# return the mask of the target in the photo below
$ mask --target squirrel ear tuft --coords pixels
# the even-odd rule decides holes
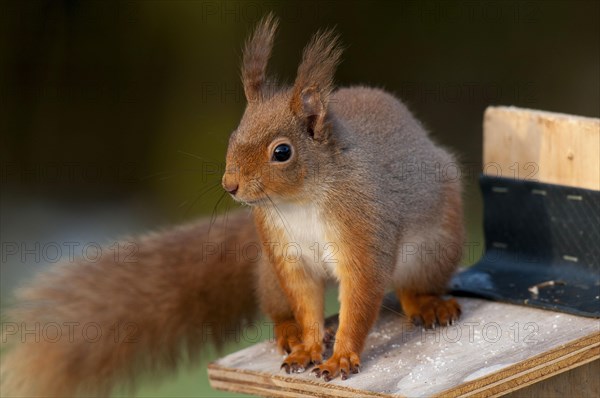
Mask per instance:
[[[339,36],[332,30],[327,30],[314,35],[304,50],[302,61],[299,66],[292,93],[291,108],[296,115],[306,118],[307,124],[307,132],[313,137],[318,140],[324,139],[326,134],[327,126],[326,120],[329,98],[334,88],[333,80],[335,71],[342,54],[342,50],[338,44]]]
[[[245,44],[243,52],[243,58],[241,72],[245,95],[248,102],[260,101],[263,97],[264,84],[266,80],[266,69],[273,45],[274,38],[278,25],[278,20],[271,12],[258,23],[253,33],[248,39]]]

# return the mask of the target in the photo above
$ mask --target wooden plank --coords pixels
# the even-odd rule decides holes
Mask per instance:
[[[531,398],[544,397],[548,398],[553,397],[559,398],[566,397],[600,397],[600,389],[600,361],[597,360],[560,374],[556,376],[506,395],[507,398]]]
[[[536,180],[542,182],[580,187],[589,189],[600,190],[600,119],[510,107],[488,107],[484,117],[484,146],[483,150],[484,174],[512,178]]]
[[[273,342],[264,342],[230,355],[209,365],[209,378],[214,388],[257,395],[283,397],[420,396],[498,396],[556,375],[600,358],[600,320],[476,299],[459,299],[464,311],[464,317],[455,326],[428,331],[413,327],[400,313],[396,303],[387,303],[369,337],[363,355],[363,371],[345,381],[336,379],[328,383],[314,377],[310,372],[288,375],[279,369],[282,359]]]

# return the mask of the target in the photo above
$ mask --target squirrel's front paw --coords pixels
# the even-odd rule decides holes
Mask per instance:
[[[336,353],[324,363],[314,368],[313,371],[318,378],[322,376],[325,381],[329,381],[341,374],[342,380],[346,380],[350,373],[356,374],[360,372],[360,359],[359,355],[353,352],[349,352],[340,354]]]
[[[323,348],[320,343],[315,343],[310,348],[306,348],[304,344],[297,345],[293,348],[291,353],[285,359],[281,366],[289,375],[290,372],[295,373],[304,372],[310,364],[320,364],[322,361],[322,354]]]

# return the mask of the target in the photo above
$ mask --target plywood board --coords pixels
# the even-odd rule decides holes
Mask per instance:
[[[499,396],[600,358],[600,321],[566,314],[474,299],[459,299],[464,311],[462,319],[454,326],[427,331],[412,326],[400,313],[397,304],[387,304],[369,336],[363,356],[363,368],[361,373],[343,381],[339,378],[327,383],[308,372],[289,375],[279,369],[283,356],[277,352],[273,342],[264,342],[230,355],[209,365],[209,377],[213,388],[257,395],[282,397],[417,396]]]

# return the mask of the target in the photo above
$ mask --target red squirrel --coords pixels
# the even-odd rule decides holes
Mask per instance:
[[[305,48],[293,86],[276,86],[267,78],[266,69],[278,23],[271,14],[262,20],[244,46],[241,78],[248,103],[238,128],[230,136],[222,185],[235,200],[250,206],[251,218],[245,209],[229,216],[226,224],[203,221],[137,238],[138,254],[135,263],[122,263],[108,256],[91,265],[82,260],[53,267],[20,290],[9,317],[25,325],[42,322],[93,322],[108,331],[114,325],[134,325],[132,344],[114,344],[114,333],[106,333],[93,345],[76,335],[72,341],[13,344],[2,363],[2,390],[10,395],[37,396],[109,395],[116,386],[132,385],[135,372],[175,368],[197,352],[204,341],[203,325],[226,326],[251,318],[258,307],[273,320],[277,347],[288,353],[281,366],[287,373],[311,370],[322,379],[346,378],[360,370],[360,357],[368,333],[376,319],[386,288],[395,289],[406,317],[427,328],[449,324],[461,315],[457,301],[441,297],[460,260],[464,234],[460,180],[439,172],[440,167],[456,163],[453,155],[433,142],[423,127],[397,98],[381,90],[367,87],[333,88],[334,73],[342,52],[333,31],[318,32]],[[339,282],[340,316],[332,356],[323,359],[325,281],[329,279]],[[247,256],[207,256],[202,252],[210,234],[210,241],[241,248],[253,241],[263,249],[259,262]],[[406,247],[420,249],[407,255]],[[222,336],[214,335],[217,344]]]

